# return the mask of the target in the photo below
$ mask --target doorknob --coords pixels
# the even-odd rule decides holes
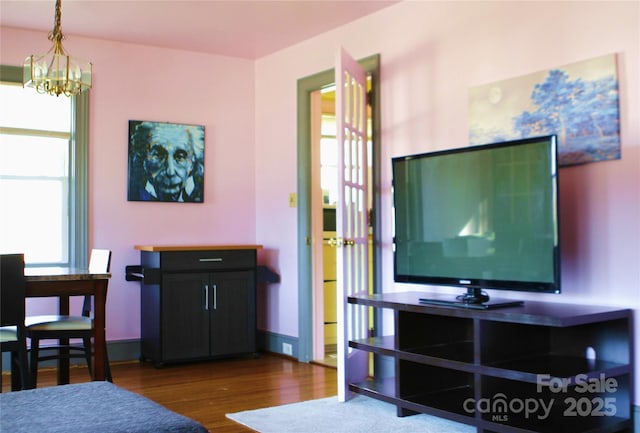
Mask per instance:
[[[344,239],[339,237],[337,238],[332,238],[328,240],[329,245],[339,247],[347,246],[351,246],[355,245],[355,240],[351,239]]]

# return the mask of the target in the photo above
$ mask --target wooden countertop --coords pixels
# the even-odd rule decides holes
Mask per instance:
[[[242,250],[251,249],[258,250],[264,247],[261,245],[158,245],[154,246],[144,245],[135,245],[134,248],[141,251],[156,252],[179,251],[193,251],[216,250]]]

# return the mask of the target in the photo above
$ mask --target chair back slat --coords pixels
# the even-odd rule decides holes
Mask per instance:
[[[105,273],[109,272],[110,268],[111,251],[106,249],[92,249],[91,251],[89,265],[89,271],[92,273]]]
[[[99,274],[108,273],[110,269],[111,251],[107,249],[92,249],[90,254],[89,269],[90,272]],[[90,317],[92,308],[92,296],[85,296],[82,309],[82,315],[86,317]]]
[[[0,259],[0,326],[6,326],[20,324],[24,324],[25,316],[25,295],[26,283],[24,275],[24,254],[1,254]]]

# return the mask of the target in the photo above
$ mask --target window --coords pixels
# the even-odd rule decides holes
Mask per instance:
[[[39,94],[32,89],[23,89],[21,84],[22,68],[0,66],[0,98],[4,102],[0,106],[0,202],[3,206],[0,215],[0,251],[5,252],[23,252],[28,266],[86,266],[88,245],[87,240],[87,121],[88,97],[86,93],[74,98],[58,97]]]
[[[323,204],[328,205],[335,206],[338,199],[338,156],[337,152],[338,148],[336,140],[336,122],[334,114],[322,114],[321,127],[320,153],[321,157],[321,185],[323,192]]]
[[[336,124],[335,114],[323,113],[321,119],[321,137],[320,141],[321,175],[321,186],[323,193],[323,205],[335,206],[338,200],[338,150]],[[372,127],[371,116],[367,116],[367,128],[368,146],[367,151],[368,167],[372,167]],[[368,200],[370,204],[372,198],[370,194]],[[367,182],[371,182],[370,176]],[[369,169],[369,176],[371,173],[371,169]]]

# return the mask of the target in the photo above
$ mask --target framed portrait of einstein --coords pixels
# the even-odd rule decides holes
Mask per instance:
[[[129,120],[128,173],[128,201],[188,202],[202,203],[204,196],[204,126],[161,122]]]

